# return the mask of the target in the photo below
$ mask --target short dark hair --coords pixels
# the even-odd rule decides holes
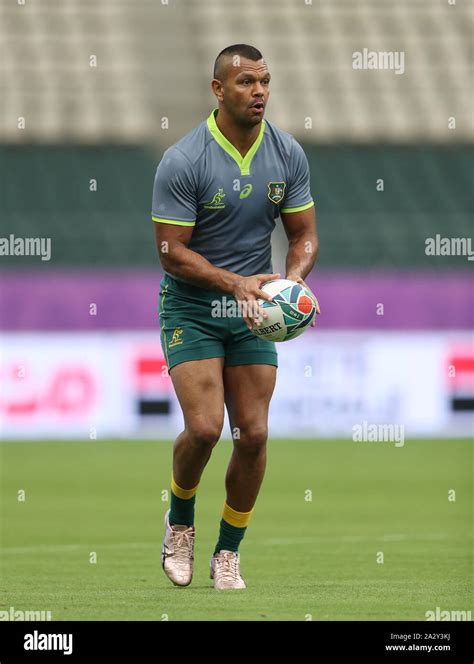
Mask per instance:
[[[213,74],[214,78],[219,78],[221,60],[226,56],[238,55],[254,61],[262,60],[263,56],[262,53],[256,48],[250,45],[244,44],[234,44],[223,49],[218,55],[215,61]]]

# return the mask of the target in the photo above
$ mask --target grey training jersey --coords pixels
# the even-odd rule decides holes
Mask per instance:
[[[294,212],[312,207],[314,203],[311,195],[308,163],[302,148],[291,135],[279,129],[267,121],[262,121],[260,134],[244,158],[217,128],[214,110],[206,121],[202,123],[172,146],[165,152],[156,172],[153,194],[152,217],[155,222],[193,227],[193,234],[188,247],[203,256],[213,265],[244,276],[272,272],[270,237],[280,212]]]

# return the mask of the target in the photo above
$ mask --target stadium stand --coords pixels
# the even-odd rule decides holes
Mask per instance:
[[[3,107],[0,130],[0,160],[4,176],[1,209],[6,234],[52,237],[52,265],[155,265],[157,260],[149,217],[154,170],[165,148],[206,117],[214,102],[209,87],[213,61],[218,51],[231,42],[252,42],[262,50],[274,75],[268,118],[300,139],[310,160],[313,194],[317,202],[322,245],[319,266],[390,266],[451,267],[456,259],[426,257],[423,242],[430,232],[467,237],[474,206],[468,180],[474,127],[470,113],[472,82],[469,49],[473,12],[468,2],[433,2],[429,0],[271,0],[234,2],[218,0],[143,0],[137,4],[128,0],[46,0],[38,3],[0,3],[1,78]],[[405,52],[403,75],[390,70],[353,70],[353,53],[364,49]],[[274,254],[281,265],[286,239],[281,229],[275,233]],[[3,257],[2,265],[20,266],[14,257]],[[448,129],[448,118],[455,117],[455,128]],[[23,256],[21,266],[35,261]]]
[[[473,119],[471,114],[472,74],[470,51],[473,22],[473,3],[458,1],[455,5],[431,0],[301,0],[198,0],[142,0],[138,3],[127,0],[47,0],[20,5],[14,2],[0,2],[0,40],[3,45],[4,114],[0,138],[8,142],[48,141],[121,142],[148,142],[158,136],[161,117],[167,117],[170,125],[157,139],[168,145],[192,127],[198,118],[205,117],[213,100],[208,86],[216,52],[233,42],[254,43],[263,52],[274,75],[270,113],[275,122],[306,141],[421,141],[448,142],[472,139]],[[353,53],[364,50],[404,52],[404,74],[391,70],[353,70]],[[26,118],[26,129],[17,130],[18,116]],[[448,117],[456,118],[456,130],[448,129]]]

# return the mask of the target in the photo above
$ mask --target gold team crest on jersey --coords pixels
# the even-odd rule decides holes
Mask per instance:
[[[268,197],[273,203],[277,204],[281,202],[285,194],[286,184],[285,182],[268,182]]]
[[[174,331],[172,337],[172,338],[168,346],[170,348],[183,343],[182,337],[183,331],[181,328],[177,327]]]

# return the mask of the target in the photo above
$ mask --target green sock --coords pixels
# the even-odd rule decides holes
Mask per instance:
[[[169,517],[169,521],[171,525],[181,525],[192,526],[194,525],[195,505],[196,495],[188,499],[183,499],[178,497],[171,491],[171,507]]]
[[[246,530],[246,527],[241,528],[233,526],[226,522],[222,517],[220,524],[219,538],[215,548],[214,555],[221,550],[225,550],[237,552]]]
[[[190,489],[185,489],[178,485],[175,480],[173,473],[171,481],[171,502],[169,518],[170,525],[179,525],[194,526],[194,513],[196,494],[198,487],[198,485]]]

